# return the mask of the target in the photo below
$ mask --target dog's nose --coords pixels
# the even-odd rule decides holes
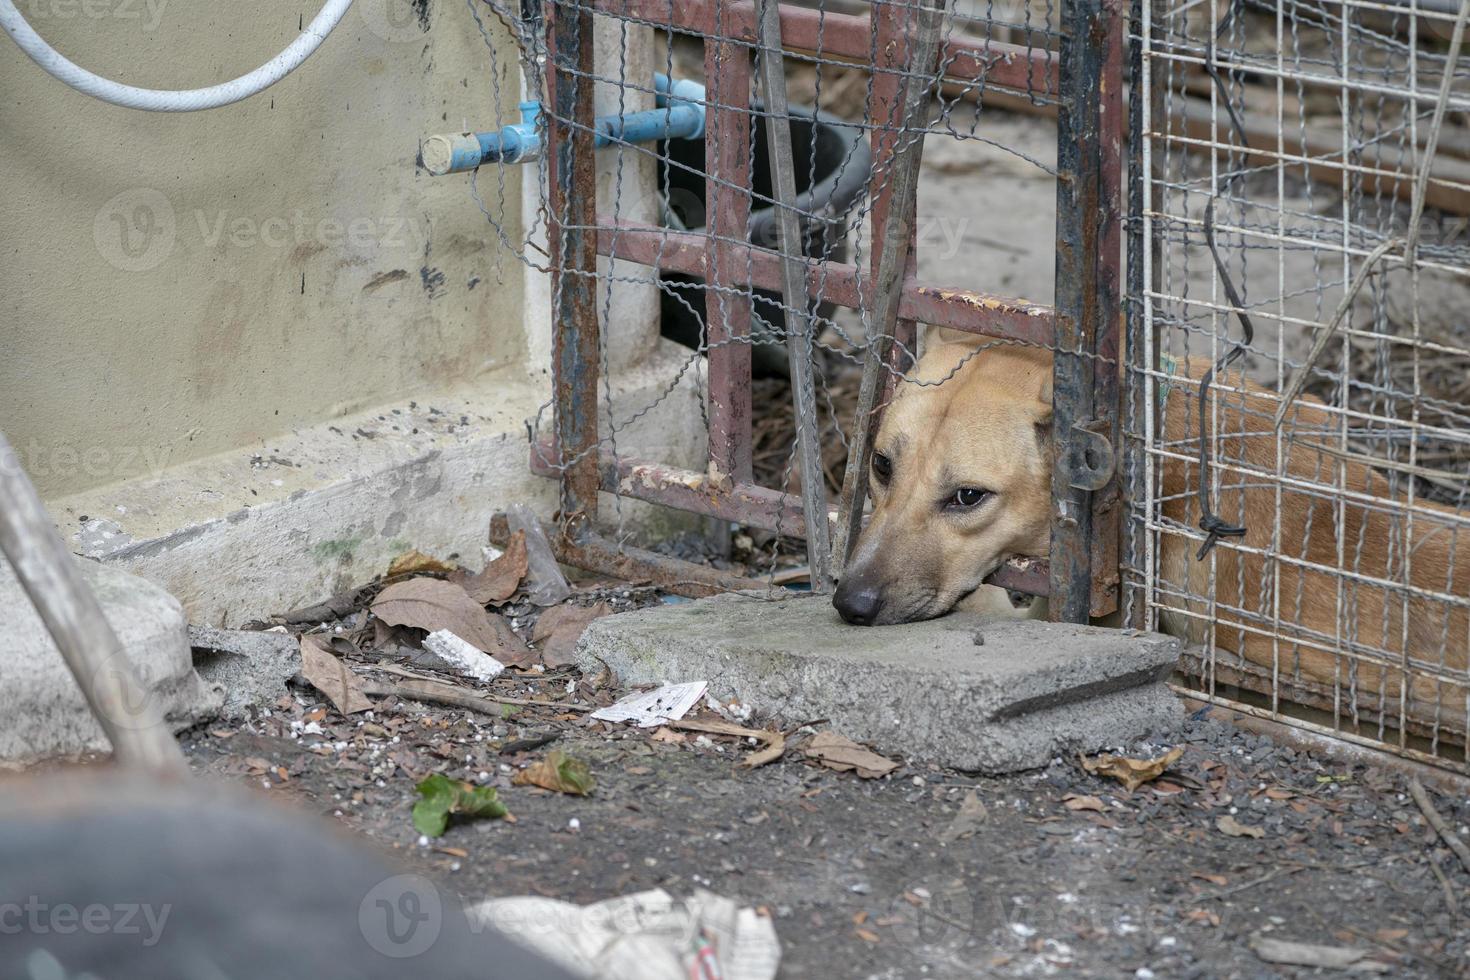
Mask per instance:
[[[857,580],[848,580],[841,583],[834,594],[833,603],[843,620],[850,624],[864,626],[872,625],[876,620],[882,604],[880,592],[877,588],[863,583]]]

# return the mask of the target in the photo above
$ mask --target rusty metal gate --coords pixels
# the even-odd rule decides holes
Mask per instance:
[[[871,434],[886,391],[903,381],[917,351],[920,322],[1054,350],[1055,500],[1050,561],[1013,561],[990,580],[1018,592],[1050,595],[1052,616],[1080,622],[1118,607],[1121,506],[1114,448],[1119,445],[1120,231],[1125,10],[1114,0],[1086,0],[1013,6],[932,0],[718,2],[713,0],[554,0],[513,8],[488,0],[520,44],[530,94],[544,94],[533,123],[546,148],[541,178],[554,318],[554,432],[532,446],[532,469],[561,481],[558,557],[568,564],[666,583],[691,595],[764,583],[623,545],[597,532],[599,490],[808,539],[813,585],[821,588],[861,520]],[[1045,305],[918,277],[914,220],[917,173],[924,139],[984,139],[983,131],[954,125],[953,106],[981,108],[992,99],[1057,117],[1058,132],[1055,182],[1056,299]],[[700,318],[708,381],[708,467],[684,469],[619,454],[607,434],[606,349],[600,342],[613,281],[642,277]],[[773,332],[793,344],[792,381],[800,442],[819,439],[814,390],[800,365],[834,306],[859,310],[867,336],[842,352],[865,366],[844,484],[835,512],[809,468],[801,496],[757,483],[752,475],[752,350]],[[823,201],[791,196],[789,142],[767,120],[787,120],[786,74],[805,66],[836,68],[865,73],[862,119],[851,121],[872,149],[860,199],[835,216]],[[703,229],[628,219],[618,198],[600,215],[593,153],[602,145],[653,156],[658,167],[702,181],[708,221]],[[598,85],[617,85],[620,102],[654,98],[670,126],[680,98],[703,113],[704,158],[674,162],[667,143],[636,147],[632,129],[648,120],[624,113],[609,121],[593,111]],[[701,42],[704,95],[684,89],[671,53],[658,81],[639,76],[625,42],[630,32],[652,28],[665,46]],[[817,228],[860,214],[856,261],[803,245]],[[754,131],[772,129],[768,192],[755,187]],[[597,31],[621,33],[615,64],[598,62]],[[764,240],[750,229],[755,207],[774,213]],[[815,449],[802,445],[795,457],[807,466]]]

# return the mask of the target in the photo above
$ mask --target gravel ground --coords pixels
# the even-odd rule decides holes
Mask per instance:
[[[388,698],[373,712],[342,719],[313,691],[301,690],[249,724],[197,729],[184,738],[196,770],[285,795],[368,837],[464,898],[539,893],[582,903],[657,886],[679,895],[702,886],[769,911],[783,945],[782,978],[1015,977],[1060,974],[1091,977],[1295,977],[1322,971],[1267,964],[1249,946],[1252,935],[1371,950],[1392,976],[1470,976],[1466,931],[1446,895],[1470,902],[1470,876],[1433,834],[1394,771],[1323,759],[1197,714],[1182,731],[1183,758],[1158,780],[1129,794],[1114,780],[1089,774],[1074,760],[1057,759],[1046,771],[984,780],[910,763],[885,778],[865,780],[802,760],[798,734],[780,761],[748,772],[733,765],[746,748],[732,739],[633,730],[591,721],[585,711],[620,694],[566,671],[503,677],[481,687],[497,694],[552,703],[482,714]],[[454,825],[437,841],[422,840],[409,821],[416,781],[432,771],[498,787],[514,818]],[[554,748],[589,763],[598,785],[587,799],[511,784],[511,774]],[[1468,801],[1437,792],[1437,806],[1463,834],[1470,817]],[[1226,815],[1262,836],[1228,836],[1218,826]],[[1123,747],[1135,756],[1158,756],[1164,744]]]

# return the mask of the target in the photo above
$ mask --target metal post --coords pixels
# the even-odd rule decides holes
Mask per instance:
[[[881,242],[874,241],[880,267],[874,286],[871,325],[840,503],[835,552],[839,566],[845,564],[861,530],[878,401],[885,383],[896,328],[904,275],[908,263],[916,204],[918,175],[931,86],[936,81],[929,74],[937,58],[946,0],[937,0],[937,5],[924,4],[916,8],[916,23],[911,42],[911,57],[904,81],[890,180],[889,211],[883,224]]]
[[[598,470],[598,397],[599,327],[596,300],[596,189],[594,155],[594,69],[593,16],[589,10],[556,5],[551,12],[553,113],[548,142],[554,147],[549,238],[553,260],[555,430],[559,462],[564,466],[561,483],[560,510],[564,529],[590,526],[597,514]]]
[[[741,289],[750,279],[746,263],[737,244],[746,241],[751,197],[743,188],[749,178],[751,117],[749,112],[751,65],[747,46],[711,38],[705,46],[706,109],[706,189],[708,241],[705,258],[710,286],[705,298],[709,408],[709,459],[712,467],[738,485],[752,480],[751,379],[751,346],[742,340],[749,337],[752,319],[751,294]],[[717,20],[715,34],[730,33],[730,28]],[[719,19],[724,11],[717,7],[713,15]]]
[[[783,292],[786,309],[787,340],[794,405],[808,557],[813,591],[824,592],[832,588],[830,532],[819,436],[812,360],[813,340],[806,281],[803,238],[796,202],[795,168],[792,152],[779,7],[779,0],[756,0],[755,6],[760,44],[761,79],[767,120],[767,140],[782,253]]]
[[[1150,96],[1143,79],[1144,70],[1143,5],[1156,0],[1132,0],[1131,24],[1136,25],[1130,45],[1129,165],[1130,169],[1128,204],[1128,301],[1126,305],[1127,361],[1129,374],[1126,387],[1129,404],[1121,450],[1127,498],[1137,507],[1149,498],[1145,464],[1148,448],[1144,420],[1151,386],[1146,376],[1131,374],[1134,369],[1148,370],[1154,366],[1146,361],[1144,304],[1149,302],[1144,293],[1144,269],[1153,243],[1145,239],[1143,218],[1145,182],[1153,178],[1144,168],[1143,142],[1149,138],[1145,130],[1144,100]],[[1122,564],[1129,569],[1132,579],[1121,599],[1125,625],[1139,630],[1147,627],[1147,583],[1138,588],[1147,542],[1146,514],[1124,513]]]
[[[1116,381],[1094,373],[1116,371],[1117,297],[1115,279],[1116,257],[1105,254],[1118,245],[1116,201],[1109,198],[1104,170],[1109,161],[1102,115],[1108,96],[1104,86],[1109,16],[1103,0],[1073,0],[1064,6],[1060,62],[1061,104],[1058,121],[1058,174],[1055,301],[1057,330],[1053,380],[1053,495],[1050,616],[1056,621],[1087,622],[1091,611],[1092,547],[1094,525],[1093,494],[1115,480],[1110,435],[1117,407],[1095,403],[1094,381],[1102,381],[1102,391],[1116,393]],[[1112,355],[1111,365],[1093,359]]]

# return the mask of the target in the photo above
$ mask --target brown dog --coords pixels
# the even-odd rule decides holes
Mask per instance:
[[[1247,526],[1246,536],[1216,549],[1213,561],[1193,558],[1199,542],[1181,531],[1197,527],[1197,383],[1208,364],[1181,361],[1162,401],[1162,427],[1170,455],[1159,461],[1164,521],[1180,529],[1161,535],[1157,569],[1165,629],[1195,644],[1207,644],[1213,624],[1216,645],[1288,681],[1315,683],[1324,691],[1367,692],[1392,716],[1407,688],[1415,718],[1464,723],[1470,622],[1464,602],[1438,597],[1470,597],[1470,539],[1456,544],[1460,519],[1452,509],[1415,499],[1412,522],[1384,475],[1331,451],[1340,423],[1311,398],[1300,399],[1283,424],[1279,538],[1274,395],[1231,374],[1210,413],[1219,429],[1214,451],[1227,463],[1215,508],[1225,520]],[[871,479],[873,509],[833,600],[844,620],[861,626],[900,623],[941,616],[959,604],[1001,608],[985,578],[1011,556],[1045,556],[1049,551],[1051,353],[1034,348],[949,341],[928,351],[886,412],[875,442]],[[1399,666],[1406,662],[1420,669],[1410,685]]]

